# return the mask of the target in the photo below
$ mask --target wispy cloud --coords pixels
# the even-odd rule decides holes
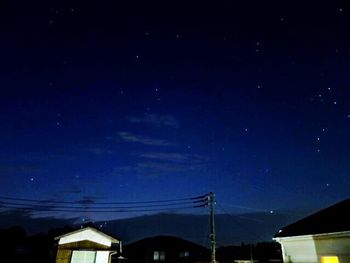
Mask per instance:
[[[94,196],[83,196],[80,200],[76,201],[77,204],[84,205],[91,205],[95,203],[98,198]]]
[[[35,165],[24,165],[6,164],[0,164],[0,174],[20,173],[35,173],[40,171],[41,170],[39,166]]]
[[[162,126],[174,128],[179,128],[179,123],[177,119],[174,116],[170,115],[162,115],[152,114],[146,113],[148,114],[145,114],[141,117],[137,117],[131,116],[133,117],[128,117],[127,120],[132,123],[141,123],[148,124],[152,125],[156,127],[160,127]]]
[[[118,134],[121,139],[126,142],[140,143],[141,144],[155,146],[173,146],[174,144],[170,142],[166,141],[162,139],[157,139],[149,137],[137,135],[134,134],[129,132],[119,132]]]
[[[153,177],[166,175],[173,174],[178,174],[182,173],[187,172],[199,171],[205,168],[208,162],[208,158],[204,156],[192,154],[170,153],[160,153],[155,152],[151,153],[145,153],[136,155],[139,159],[133,165],[129,165],[116,168],[113,172],[113,175],[123,175],[127,174],[144,175]]]
[[[107,154],[111,154],[114,152],[108,149],[106,149],[102,147],[91,147],[93,148],[88,148],[87,151],[88,152],[90,153],[98,156]]]
[[[200,155],[193,154],[173,153],[155,152],[151,152],[153,153],[145,153],[138,155],[143,158],[156,160],[165,161],[175,162],[184,163],[193,163],[191,164],[199,163],[203,163],[209,159],[205,157]]]
[[[66,193],[71,194],[81,194],[83,192],[81,188],[82,187],[80,187],[77,185],[73,185],[65,191]]]

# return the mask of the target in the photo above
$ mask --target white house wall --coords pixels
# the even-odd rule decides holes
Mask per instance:
[[[329,238],[316,238],[315,241],[315,245],[319,259],[320,260],[322,256],[338,256],[339,262],[342,263],[350,263],[350,237],[333,237]]]
[[[110,252],[108,251],[97,251],[96,258],[96,259],[95,263],[108,263],[109,257]]]
[[[283,259],[285,263],[317,263],[318,259],[316,249],[314,242],[312,238],[308,238],[310,239],[298,240],[294,240],[282,241],[283,251]]]
[[[339,235],[339,236],[333,234],[330,236],[310,236],[305,237],[282,238],[277,240],[282,244],[283,258],[285,263],[320,263],[322,256],[337,256],[339,260],[339,263],[350,263],[350,236]]]
[[[82,241],[87,240],[100,244],[110,247],[111,247],[112,242],[109,238],[94,231],[90,229],[85,229],[87,230],[75,233],[74,233],[70,235],[64,236],[59,240],[59,245],[61,245],[69,243]]]

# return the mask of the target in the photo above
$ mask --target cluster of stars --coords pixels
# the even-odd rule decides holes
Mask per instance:
[[[256,42],[255,45],[255,52],[256,54],[260,54],[262,51],[262,46],[260,42]]]
[[[72,14],[76,12],[76,9],[72,7],[65,10],[53,9],[48,22],[50,26],[56,23],[59,18],[59,16],[63,16],[68,14]]]

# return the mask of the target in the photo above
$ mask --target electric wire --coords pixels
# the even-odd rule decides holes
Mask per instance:
[[[35,212],[83,212],[106,213],[116,212],[118,213],[141,212],[174,210],[187,209],[206,207],[208,201],[205,195],[178,199],[131,202],[87,203],[83,203],[80,201],[70,202],[66,201],[44,200],[26,199],[22,198],[8,197],[0,196],[0,209],[13,209],[30,211]],[[104,206],[108,204],[118,204],[123,206]],[[73,205],[58,205],[60,204],[75,204]]]
[[[95,203],[87,203],[85,204],[83,203],[78,206],[57,205],[34,204],[30,203],[8,202],[9,201],[4,202],[0,201],[0,207],[2,203],[8,205],[15,205],[28,207],[49,208],[61,208],[78,209],[84,207],[84,208],[97,209],[97,210],[102,209],[123,209],[144,208],[155,207],[176,206],[181,205],[192,204],[201,203],[199,202],[195,202],[191,201],[175,203],[163,204],[138,205],[132,206],[96,206]]]
[[[126,204],[124,205],[131,204],[144,204],[161,203],[185,201],[196,200],[203,199],[208,196],[207,195],[208,194],[202,195],[193,197],[181,198],[177,199],[159,200],[139,201],[119,202],[97,202],[93,204],[100,205],[121,205]],[[0,196],[0,200],[7,200],[18,201],[29,202],[44,203],[48,203],[69,204],[76,204],[80,201],[79,200],[75,201],[68,201],[48,200],[28,199],[23,198],[19,198],[4,196]]]
[[[22,207],[7,205],[2,205],[0,208],[6,208],[13,209],[30,211],[37,212],[84,212],[105,213],[110,213],[114,212],[119,213],[142,212],[161,211],[177,210],[184,209],[191,209],[195,208],[204,207],[204,205],[202,206],[195,206],[197,207],[191,206],[177,207],[173,208],[155,209],[143,209],[131,210],[127,209],[123,210],[99,210],[79,209],[72,210],[66,209],[52,209],[44,210],[39,208],[29,207]]]

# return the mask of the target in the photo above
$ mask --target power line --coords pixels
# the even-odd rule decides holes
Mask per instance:
[[[191,197],[177,199],[159,200],[139,201],[119,202],[98,202],[93,204],[98,205],[119,205],[138,204],[143,204],[162,203],[166,203],[184,201],[194,201],[202,199],[205,199],[207,196],[207,194],[199,196]],[[0,196],[0,200],[4,200],[21,201],[25,202],[46,203],[50,203],[55,204],[53,203],[64,204],[79,204],[80,201],[81,203],[81,200],[73,201],[68,201],[48,200],[28,199],[23,198],[19,198],[4,196]]]
[[[154,204],[146,205],[124,206],[98,206],[94,203],[81,204],[78,206],[56,205],[57,204],[51,205],[39,204],[14,202],[4,201],[6,202],[0,201],[0,207],[2,203],[3,204],[10,205],[15,205],[27,207],[42,208],[61,208],[78,209],[82,208],[95,209],[99,210],[100,209],[129,209],[140,208],[159,207],[163,207],[163,208],[168,206],[172,207],[175,206],[191,204],[194,205],[199,203],[203,203],[204,205],[204,201],[191,201],[174,203],[164,204]]]
[[[114,212],[119,213],[143,212],[160,211],[178,210],[183,209],[191,209],[196,208],[205,207],[205,205],[191,206],[187,206],[171,208],[155,209],[138,209],[134,210],[130,209],[120,210],[100,210],[80,209],[71,210],[67,209],[57,209],[53,208],[46,210],[38,208],[32,207],[27,207],[11,205],[6,205],[6,204],[0,206],[0,210],[2,208],[12,209],[23,210],[34,212],[84,212],[105,213],[110,213]]]
[[[120,202],[98,203],[81,203],[81,201],[67,201],[45,200],[27,199],[21,198],[0,196],[0,208],[9,209],[16,209],[37,212],[52,212],[56,211],[61,212],[86,212],[105,213],[116,212],[120,213],[135,212],[162,211],[172,210],[189,209],[204,207],[208,205],[206,195],[177,199],[159,200],[132,202]],[[108,204],[119,204],[123,206],[105,206]],[[58,205],[60,204],[68,204],[66,205]],[[67,205],[69,204],[75,204],[73,205]]]

